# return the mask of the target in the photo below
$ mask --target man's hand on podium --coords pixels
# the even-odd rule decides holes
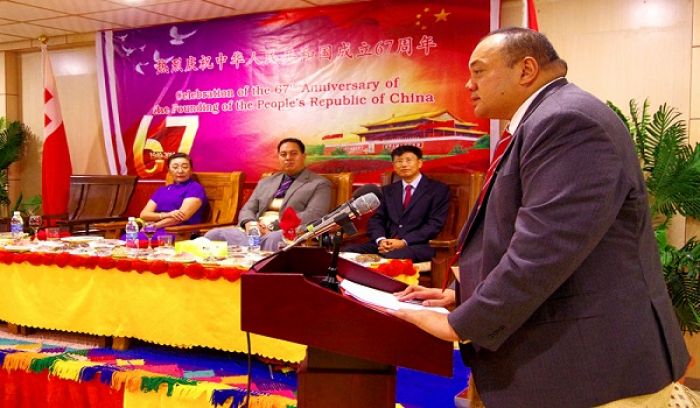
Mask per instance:
[[[399,301],[407,302],[408,301],[421,301],[422,306],[427,306],[444,307],[448,308],[454,306],[456,301],[454,289],[448,289],[444,291],[436,288],[429,288],[413,285],[415,286],[410,286],[401,292],[398,292],[394,294]]]
[[[406,309],[392,310],[387,309],[386,312],[413,324],[432,335],[446,341],[459,341],[459,337],[447,320],[447,315],[428,310],[410,310]]]
[[[413,310],[401,309],[399,310],[387,310],[388,313],[415,325],[425,331],[443,340],[450,341],[460,341],[459,337],[447,320],[447,315],[427,310]],[[432,306],[447,307],[455,305],[455,292],[450,289],[443,292],[442,290],[433,288],[427,288],[419,286],[410,286],[403,291],[393,294],[402,302],[421,300],[421,304],[425,306]]]

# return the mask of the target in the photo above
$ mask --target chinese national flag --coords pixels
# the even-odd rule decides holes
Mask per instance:
[[[44,97],[44,117],[42,163],[42,202],[44,215],[57,215],[66,213],[69,195],[70,179],[72,172],[71,161],[56,87],[55,80],[46,46],[42,46]]]

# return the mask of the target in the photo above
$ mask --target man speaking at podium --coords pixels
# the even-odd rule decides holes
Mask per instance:
[[[487,34],[474,49],[469,62],[471,77],[467,84],[476,116],[511,121],[497,148],[479,201],[459,237],[459,280],[454,291],[412,287],[397,296],[401,299],[425,299],[424,305],[457,305],[446,317],[427,311],[399,311],[394,314],[445,340],[459,341],[464,362],[471,368],[476,390],[487,407],[668,407],[673,382],[683,375],[689,359],[663,279],[643,178],[629,133],[616,115],[599,100],[565,80],[567,67],[544,35],[527,29],[509,28]]]

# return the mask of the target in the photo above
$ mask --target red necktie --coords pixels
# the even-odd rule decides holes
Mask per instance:
[[[477,201],[472,210],[474,212],[478,211],[483,203],[488,191],[497,167],[504,153],[512,140],[512,134],[506,129],[505,129],[495,148],[493,159],[486,173],[485,180],[479,195]],[[453,258],[449,262],[450,266],[454,265],[458,260],[464,245],[465,236],[467,231],[468,225],[466,223],[459,235],[457,245],[457,251]],[[450,274],[448,272],[443,283],[443,291],[446,289]],[[472,218],[471,213],[467,220]]]
[[[505,151],[509,145],[512,139],[512,134],[506,129],[497,143],[494,153],[494,156],[485,176],[485,180],[477,201],[477,211],[482,204],[486,195],[496,169]]]
[[[413,186],[409,184],[410,185],[406,185],[405,190],[405,194],[403,202],[403,208],[406,209],[410,203],[412,195],[412,190]]]

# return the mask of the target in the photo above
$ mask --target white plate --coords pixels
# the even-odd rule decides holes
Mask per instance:
[[[67,253],[74,255],[90,256],[94,256],[96,255],[96,251],[90,248],[79,248],[68,251]]]
[[[217,262],[218,265],[224,267],[233,267],[250,268],[254,262],[253,260],[247,257],[243,256],[239,257],[231,257]]]
[[[26,252],[30,251],[30,247],[29,246],[19,245],[6,245],[3,249],[9,252]]]
[[[166,259],[164,259],[168,262],[187,263],[191,263],[196,261],[196,259],[194,255],[187,253],[180,253],[173,256],[171,256]]]
[[[125,241],[120,240],[116,239],[104,239],[102,238],[98,240],[92,240],[87,243],[91,247],[110,247],[123,246],[125,245]]]
[[[54,248],[63,247],[64,243],[57,241],[45,240],[47,241],[37,241],[36,246],[49,247]]]
[[[71,236],[69,237],[64,237],[59,239],[62,241],[68,243],[87,243],[98,240],[102,240],[103,238],[104,237],[96,236]]]

